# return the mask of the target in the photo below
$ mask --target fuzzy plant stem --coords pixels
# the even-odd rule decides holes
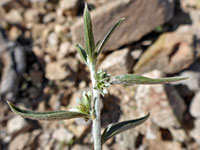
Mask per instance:
[[[93,91],[92,89],[93,97],[93,106],[95,118],[93,121],[93,128],[92,132],[94,141],[94,150],[100,150],[102,149],[101,144],[101,119],[100,112],[101,114],[100,107],[100,93],[99,91],[95,89],[96,83],[97,82],[95,78],[96,71],[95,66],[95,64],[90,64],[89,66],[91,75],[92,85]]]

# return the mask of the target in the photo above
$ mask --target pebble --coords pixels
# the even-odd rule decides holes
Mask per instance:
[[[200,90],[198,93],[197,92],[195,96],[194,96],[190,105],[190,109],[189,110],[191,115],[196,118],[200,118]]]
[[[20,132],[26,129],[28,129],[26,128],[30,125],[25,121],[25,119],[19,116],[15,116],[15,117],[9,120],[7,124],[7,132],[10,134],[14,134],[18,132]]]

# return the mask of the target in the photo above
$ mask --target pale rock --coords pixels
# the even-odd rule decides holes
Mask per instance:
[[[102,63],[100,64],[99,68],[102,69],[106,70],[109,74],[114,75],[122,74],[126,74],[130,72],[133,66],[134,62],[134,61],[131,55],[130,54],[129,50],[128,48],[124,48],[126,49],[119,50],[112,53],[104,59]]]
[[[63,33],[67,35],[68,37],[69,35],[69,23],[67,22],[62,23],[64,24],[56,24],[54,27],[55,34],[56,32],[59,36],[60,33],[62,36]]]
[[[71,44],[68,42],[64,42],[60,44],[58,53],[57,58],[58,60],[64,58],[69,52]]]
[[[178,127],[180,126],[179,122],[176,117],[171,106],[166,92],[165,93],[164,85],[159,84],[157,85],[139,85],[137,86],[134,99],[136,100],[137,106],[137,112],[142,115],[145,115],[150,112],[151,114],[151,121],[155,123],[158,126],[163,128]],[[150,72],[142,75],[153,78],[158,78],[162,77],[161,72],[157,71],[159,70],[155,70]]]
[[[37,149],[40,150],[48,150],[55,149],[56,150],[54,146],[56,145],[54,144],[56,144],[54,139],[50,139],[47,145],[44,146],[43,149]],[[57,150],[58,150],[58,149],[57,148]],[[60,150],[60,149],[59,148],[59,150]]]
[[[91,150],[91,147],[88,146],[75,144],[75,146],[73,146],[71,150]]]
[[[182,8],[193,7],[195,7],[200,8],[200,4],[199,0],[182,0],[180,1],[181,3]]]
[[[189,90],[196,92],[200,89],[200,72],[191,71],[187,70],[188,71],[185,71],[180,74],[180,76],[184,77],[188,77],[188,79],[186,80],[179,81],[173,84],[176,84],[174,85],[181,84],[185,85],[187,86]]]
[[[196,119],[194,123],[194,130],[193,128],[190,132],[190,137],[191,135],[200,146],[200,133],[199,135],[200,131],[200,119]]]
[[[161,70],[162,72],[169,73],[175,73],[179,72],[184,69],[188,68],[194,61],[197,56],[195,55],[196,51],[197,50],[193,47],[192,47],[194,40],[193,36],[195,31],[191,30],[189,26],[182,26],[174,32],[165,33],[160,36],[156,42],[152,45],[143,53],[141,57],[137,63],[134,67],[134,71],[137,73],[143,73],[155,69]]]
[[[39,15],[39,11],[36,9],[27,9],[24,13],[24,17],[27,22],[39,22],[39,18],[40,20]]]
[[[73,134],[66,129],[67,128],[63,128],[59,127],[61,128],[55,130],[53,133],[52,138],[56,139],[57,141],[64,142],[68,142],[73,138]]]
[[[38,46],[34,46],[32,49],[32,50],[37,57],[42,58],[44,57],[44,51],[40,48]]]
[[[11,27],[11,28],[8,35],[10,40],[14,41],[18,39],[17,38],[22,34],[22,32],[21,30],[18,29],[20,28],[18,28],[14,26],[15,27]]]
[[[107,145],[103,144],[102,147],[103,150],[110,150],[110,149]]]
[[[46,147],[44,146],[51,145],[49,144],[52,139],[53,141],[52,136],[52,135],[51,131],[47,130],[45,130],[45,132],[39,136],[38,140],[40,141],[40,146],[42,147]]]
[[[193,117],[200,118],[200,90],[198,93],[197,92],[195,96],[194,96],[190,105],[190,110],[189,108],[190,113]]]
[[[87,132],[89,125],[83,125],[79,126],[81,125],[77,125],[71,124],[73,125],[69,125],[68,128],[77,138],[79,138],[84,135],[85,132]]]
[[[117,143],[115,143],[112,145],[112,149],[115,150],[128,150],[126,148]],[[136,149],[132,147],[132,149],[130,150],[134,150]]]
[[[142,51],[141,49],[135,49],[137,50],[133,50],[131,53],[131,56],[135,59],[139,59],[140,55],[141,57]]]
[[[86,81],[81,81],[79,84],[79,89],[82,89],[86,88],[87,84]]]
[[[92,122],[88,120],[87,122],[84,118],[77,118],[76,117],[75,122],[78,126],[87,126]]]
[[[53,110],[59,110],[61,105],[60,99],[61,95],[62,94],[52,94],[49,101],[49,104]]]
[[[64,70],[63,71],[65,70],[65,74],[69,74],[65,77],[67,78],[62,78],[66,80],[56,80],[56,83],[62,87],[66,87],[67,86],[71,88],[69,91],[71,91],[72,87],[76,83],[78,70],[78,60],[73,57],[67,57],[64,59],[62,60],[66,62],[62,66]],[[61,59],[60,61],[62,61]]]
[[[46,63],[47,64],[53,61],[50,55],[45,55],[44,58],[44,60]]]
[[[32,130],[31,134],[29,138],[28,145],[32,145],[37,141],[35,140],[39,140],[37,138],[41,135],[42,131],[41,129],[37,129],[33,131]]]
[[[135,146],[138,134],[139,134],[138,131],[137,131],[134,129],[130,129],[126,132],[124,132],[116,136],[116,142],[121,146],[122,146],[127,149],[133,148]]]
[[[19,116],[15,116],[15,117],[9,120],[7,124],[7,131],[9,134],[13,134],[18,133],[22,131],[26,131],[30,126],[29,125],[25,120],[23,117]]]
[[[147,140],[148,139],[152,140],[156,139],[159,131],[159,127],[153,122],[150,122],[152,123],[148,125],[150,126],[148,126],[145,134],[147,135],[145,136]],[[137,131],[140,131],[140,127],[139,130]]]
[[[60,9],[63,10],[64,14],[69,15],[75,16],[77,14],[78,8],[80,4],[80,0],[61,0],[59,3]]]
[[[50,13],[46,14],[43,18],[43,23],[49,23],[55,20],[56,16],[55,13]]]
[[[185,130],[181,129],[169,128],[169,130],[173,137],[173,139],[182,143],[185,141],[186,141],[187,137]]]
[[[93,24],[94,29],[94,35],[96,40],[102,39],[113,25],[121,18],[126,18],[126,19],[113,34],[109,41],[107,43],[105,49],[113,50],[118,48],[126,44],[131,43],[140,39],[146,34],[152,31],[156,27],[163,24],[170,19],[173,15],[173,6],[172,1],[166,0],[161,1],[155,0],[148,0],[144,1],[138,0],[133,1],[133,0],[117,0],[107,3],[91,12],[91,16]],[[72,27],[72,32],[73,40],[77,43],[79,43],[83,45],[84,41],[83,34],[83,20],[81,17],[76,24]]]
[[[58,36],[55,32],[51,32],[53,33],[50,33],[48,39],[48,43],[53,46],[56,46],[58,43],[58,39],[59,41]]]
[[[19,10],[15,9],[12,9],[8,12],[10,13],[7,13],[5,17],[8,22],[14,24],[18,24],[22,23],[23,19],[21,14]]]
[[[64,60],[61,60],[54,62],[47,63],[45,70],[47,71],[45,71],[46,75],[45,73],[46,78],[48,78],[50,80],[62,80],[66,78],[66,77],[70,75],[69,69],[68,71],[67,69],[68,63],[67,59],[62,59]]]
[[[46,41],[48,37],[49,32],[49,28],[45,28],[47,27],[43,24],[38,24],[40,25],[33,26],[32,31],[32,37],[35,42],[35,43],[39,44],[45,42],[46,42]],[[37,44],[36,46],[38,46],[40,48]]]
[[[25,134],[20,134],[12,140],[10,144],[9,145],[8,149],[11,150],[20,150],[24,149],[28,142],[30,137],[30,133],[23,133]]]
[[[45,53],[49,55],[51,59],[55,61],[56,58],[58,53],[58,45],[56,44],[57,45],[52,45],[48,44],[44,51],[47,52]]]
[[[182,147],[181,143],[180,143],[176,141],[166,141],[162,140],[159,138],[155,139],[157,140],[148,140],[144,139],[145,142],[143,144],[145,147],[145,149],[152,150],[183,150]]]

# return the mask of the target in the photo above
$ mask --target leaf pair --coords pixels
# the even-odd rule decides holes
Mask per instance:
[[[98,41],[95,45],[94,35],[93,37],[92,23],[89,11],[87,5],[88,4],[85,4],[84,15],[84,30],[85,48],[87,49],[84,49],[81,45],[77,44],[76,43],[76,48],[79,54],[84,62],[84,63],[88,65],[89,61],[90,63],[94,63],[96,60],[98,56],[101,52],[104,46],[116,28],[124,19],[125,18],[120,19],[109,31],[103,39],[102,41]]]
[[[21,109],[17,107],[11,103],[7,101],[9,106],[13,112],[25,118],[27,118],[37,120],[47,120],[45,121],[60,120],[69,119],[81,117],[85,118],[89,118],[89,115],[81,112],[71,111],[60,111],[42,112],[35,112],[22,109]],[[150,114],[149,114],[144,117],[138,119],[125,121],[117,123],[113,123],[108,126],[104,131],[102,135],[102,144],[106,142],[109,139],[120,133],[132,128],[133,128],[141,124],[148,119],[148,118]]]

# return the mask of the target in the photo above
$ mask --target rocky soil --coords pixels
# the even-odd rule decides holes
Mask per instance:
[[[0,0],[0,150],[88,150],[92,149],[91,123],[81,119],[48,122],[28,120],[15,115],[8,107],[6,100],[10,101],[22,108],[38,111],[66,110],[76,105],[76,100],[84,90],[89,90],[91,86],[89,71],[78,55],[75,48],[75,43],[83,43],[83,22],[82,18],[84,2],[88,2],[91,13],[96,41],[102,38],[112,25],[122,17],[126,18],[109,40],[98,62],[99,68],[105,69],[112,75],[134,73],[155,78],[171,76],[189,76],[188,80],[165,85],[147,85],[123,86],[119,85],[110,87],[107,94],[102,100],[102,127],[105,128],[109,123],[141,117],[151,111],[151,116],[143,125],[117,136],[109,141],[102,148],[106,150],[200,150],[200,144],[200,0],[115,0],[20,0],[16,1],[8,0]]]

